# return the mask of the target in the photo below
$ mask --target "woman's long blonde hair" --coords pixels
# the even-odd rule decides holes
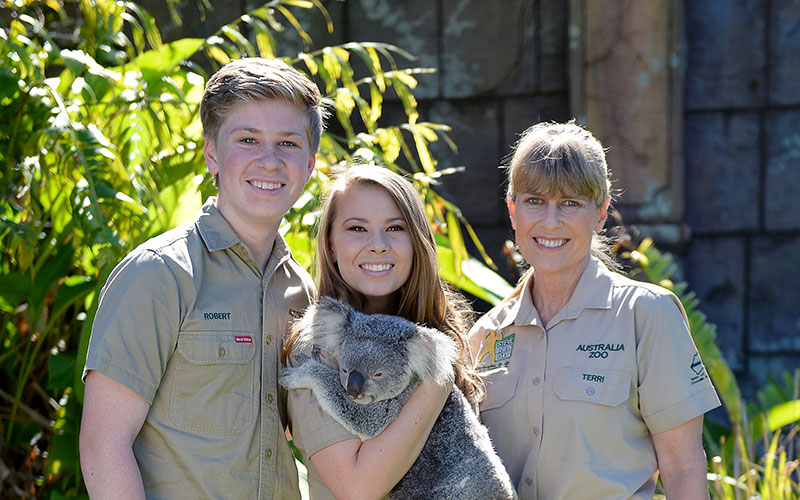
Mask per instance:
[[[473,370],[468,340],[466,334],[471,311],[462,298],[451,290],[440,278],[438,272],[438,253],[433,234],[420,195],[409,181],[388,169],[374,165],[352,165],[336,178],[322,206],[318,224],[315,266],[315,278],[318,296],[329,296],[348,304],[358,310],[362,310],[365,300],[364,296],[344,281],[331,254],[331,229],[337,213],[338,201],[347,189],[356,186],[375,186],[384,189],[396,205],[407,225],[413,248],[413,258],[411,274],[399,291],[398,307],[395,314],[408,320],[442,331],[455,341],[459,350],[459,360],[454,367],[456,384],[470,401],[479,401],[484,395],[484,384]],[[292,331],[283,350],[283,363],[291,352],[297,337],[297,332]]]

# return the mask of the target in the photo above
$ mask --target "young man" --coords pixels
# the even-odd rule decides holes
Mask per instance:
[[[314,84],[290,66],[277,61],[253,58],[231,62],[210,78],[201,103],[205,161],[218,186],[218,196],[207,201],[195,220],[151,239],[132,251],[112,272],[102,292],[93,328],[84,372],[85,396],[80,439],[82,471],[91,498],[299,498],[296,467],[284,433],[286,418],[285,393],[278,387],[279,355],[291,317],[305,308],[313,294],[313,281],[295,261],[277,229],[283,216],[299,197],[314,167],[324,119],[320,93]]]

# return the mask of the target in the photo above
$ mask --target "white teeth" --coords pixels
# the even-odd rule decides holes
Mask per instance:
[[[548,248],[555,248],[561,246],[566,243],[567,239],[545,239],[535,238],[539,244]]]
[[[254,186],[260,189],[269,190],[273,190],[278,189],[283,185],[279,183],[266,182],[256,181],[254,180],[249,182]]]
[[[363,264],[361,267],[369,271],[378,272],[387,270],[391,268],[393,266],[390,264]]]

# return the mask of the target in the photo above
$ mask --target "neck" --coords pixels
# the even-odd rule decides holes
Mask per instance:
[[[271,254],[275,239],[277,235],[280,220],[273,223],[245,220],[237,217],[218,203],[217,206],[223,216],[250,251],[254,259],[263,273],[265,269],[268,261]]]
[[[577,266],[573,269],[565,273],[538,273],[534,271],[533,282],[531,289],[532,300],[542,322],[546,326],[555,315],[569,302],[586,267],[587,266]]]

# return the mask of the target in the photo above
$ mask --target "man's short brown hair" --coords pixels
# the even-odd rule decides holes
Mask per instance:
[[[304,111],[306,135],[313,154],[317,153],[327,113],[322,105],[322,98],[317,86],[303,74],[287,64],[277,59],[253,58],[243,58],[231,62],[225,65],[208,80],[202,100],[200,111],[205,139],[215,141],[222,123],[232,108],[243,102],[251,102],[277,98],[285,99]]]

